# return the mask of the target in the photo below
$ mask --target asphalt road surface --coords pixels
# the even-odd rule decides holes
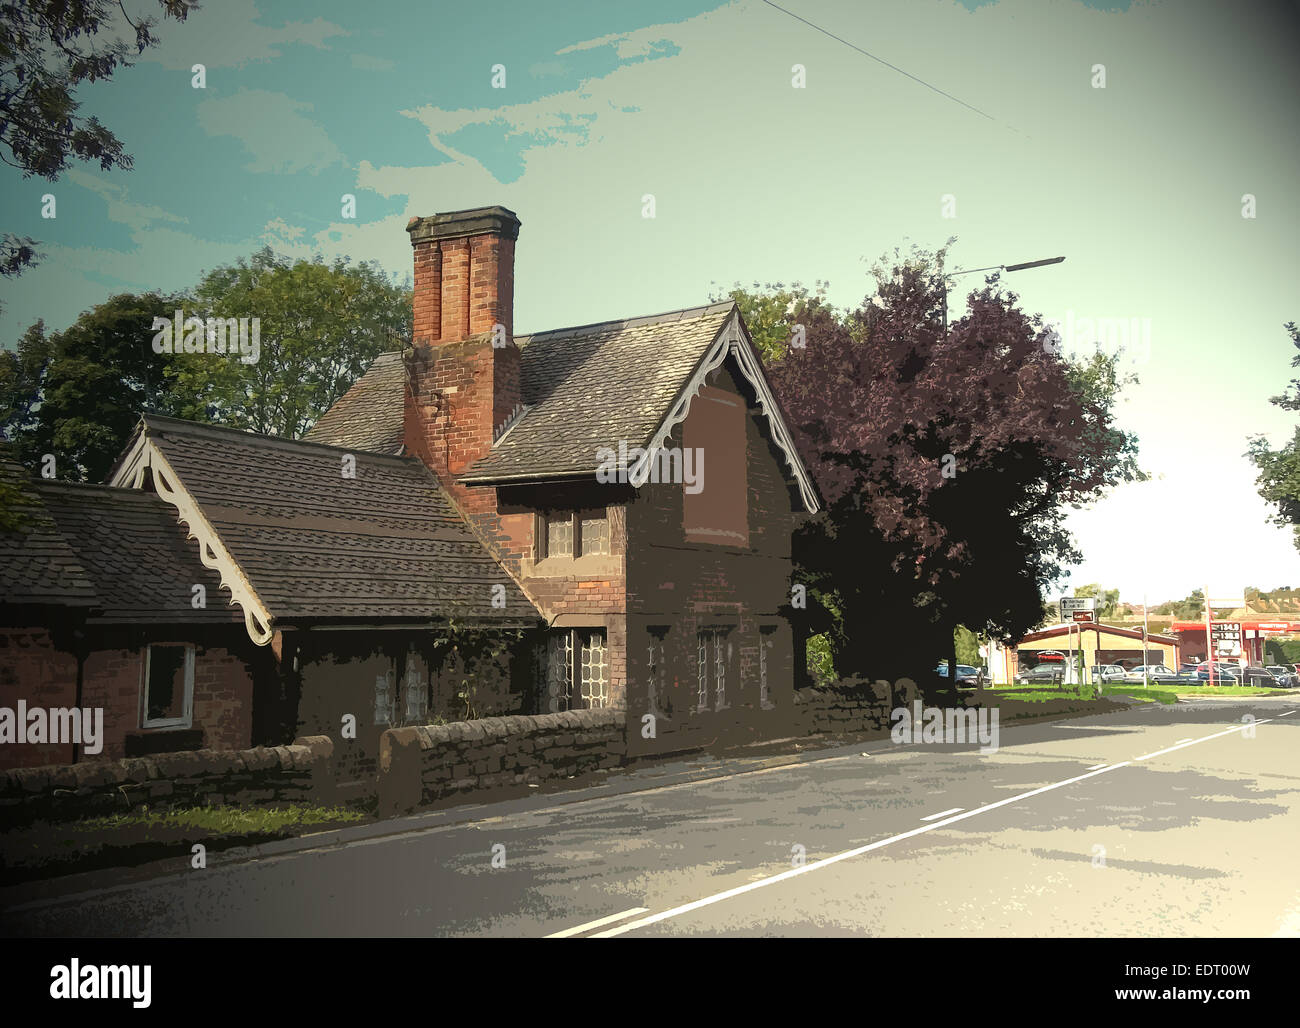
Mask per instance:
[[[1286,696],[1141,705],[1123,713],[1002,727],[999,752],[983,755],[976,746],[896,745],[886,739],[781,757],[681,762],[612,777],[605,786],[428,814],[343,835],[296,841],[291,852],[211,854],[207,869],[189,870],[187,854],[168,866],[96,874],[4,890],[0,900],[3,934],[75,937],[268,936],[1083,936],[1300,936],[1300,696]]]

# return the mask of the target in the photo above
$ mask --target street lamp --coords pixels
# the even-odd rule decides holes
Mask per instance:
[[[943,334],[941,338],[946,340],[948,315],[947,304],[948,280],[961,275],[997,270],[1009,273],[1033,268],[1062,263],[1065,259],[1064,255],[1054,258],[1008,265],[1002,265],[951,272],[943,274]],[[955,639],[948,660],[949,671],[949,679],[955,686],[956,666]]]
[[[948,317],[947,304],[948,280],[957,276],[974,273],[992,271],[1003,271],[1008,273],[1051,265],[1058,264],[1065,260],[1065,256],[1010,265],[1003,265],[964,270],[943,274],[943,338],[946,338]]]

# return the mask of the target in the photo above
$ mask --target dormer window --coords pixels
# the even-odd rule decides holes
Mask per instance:
[[[541,524],[537,536],[539,542],[537,559],[568,558],[596,555],[608,555],[610,551],[610,537],[607,513],[604,509],[574,511],[549,511],[540,515]]]

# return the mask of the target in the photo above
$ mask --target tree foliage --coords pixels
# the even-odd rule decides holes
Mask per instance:
[[[1248,455],[1257,469],[1257,486],[1260,496],[1277,510],[1271,521],[1275,524],[1292,527],[1296,548],[1300,550],[1300,423],[1290,440],[1278,450],[1272,450],[1262,436],[1253,437],[1249,443]],[[1271,398],[1270,402],[1284,410],[1300,412],[1300,379],[1292,379],[1283,393]],[[1288,322],[1285,327],[1296,349],[1300,351],[1300,329],[1295,322]],[[1293,368],[1300,367],[1300,352],[1296,353],[1291,362]]]
[[[1195,589],[1183,600],[1167,601],[1150,609],[1151,614],[1166,616],[1170,616],[1178,620],[1194,620],[1203,619],[1205,614],[1205,595],[1203,589]]]
[[[170,386],[164,375],[165,366],[150,347],[155,317],[169,318],[182,298],[153,293],[118,295],[84,313],[67,330],[46,339],[40,323],[27,330],[16,354],[5,356],[8,417],[4,425],[6,437],[13,440],[19,460],[34,469],[45,454],[54,454],[56,478],[78,481],[103,481],[144,410],[175,413]]]
[[[1096,602],[1096,616],[1098,620],[1113,617],[1118,611],[1120,593],[1118,589],[1107,589],[1096,582],[1075,587],[1073,596],[1083,598],[1094,598]]]
[[[261,355],[255,364],[214,354],[173,360],[169,366],[182,417],[293,438],[302,435],[356,380],[381,351],[398,349],[412,337],[411,291],[408,285],[392,283],[376,263],[351,264],[347,258],[292,261],[265,248],[248,259],[206,273],[194,292],[188,312],[202,318],[258,318]]]
[[[81,115],[75,90],[84,82],[104,81],[157,42],[154,17],[132,21],[118,0],[23,0],[0,3],[0,132],[0,161],[20,170],[25,178],[33,175],[55,182],[71,161],[97,162],[102,169],[129,169],[133,162],[120,140],[96,118]],[[0,240],[0,276],[13,277],[37,263],[36,240],[6,232]],[[198,5],[190,0],[158,0],[164,18],[184,21]]]
[[[1128,381],[1102,358],[1074,365],[1054,353],[1041,318],[1026,315],[994,276],[968,297],[968,314],[943,333],[940,278],[944,252],[911,251],[875,266],[875,291],[854,310],[837,313],[819,296],[801,295],[787,313],[784,331],[768,326],[768,336],[790,338],[796,324],[803,326],[806,345],[776,354],[767,371],[827,508],[800,528],[795,543],[798,580],[809,586],[808,632],[828,634],[838,673],[892,678],[952,652],[956,625],[981,635],[1017,636],[1040,622],[1043,591],[1080,557],[1063,525],[1066,509],[1093,501],[1115,483],[1139,478],[1135,440],[1113,424],[1115,395]]]

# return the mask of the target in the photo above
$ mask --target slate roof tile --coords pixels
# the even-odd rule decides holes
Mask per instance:
[[[342,449],[303,440],[295,441],[147,415],[143,426],[275,619],[322,619],[458,618],[503,624],[536,624],[540,615],[467,525],[433,475],[417,458]],[[505,586],[506,608],[492,607],[492,586]],[[350,453],[355,459],[355,479],[343,476],[343,459]]]
[[[307,441],[377,453],[400,454],[403,443],[404,391],[405,376],[401,353],[396,352],[382,354],[374,360],[363,376],[304,434],[303,439]]]
[[[528,409],[498,441],[490,453],[461,476],[466,483],[485,483],[521,478],[537,479],[595,473],[598,466],[597,451],[604,446],[617,449],[621,440],[630,448],[646,445],[735,308],[734,301],[624,321],[609,322],[518,337],[520,347],[523,401]]]
[[[38,485],[20,465],[6,459],[0,461],[0,480],[16,492],[18,497],[12,506],[23,522],[14,531],[0,531],[0,604],[43,604],[84,607],[93,606],[97,598],[94,585],[79,557],[50,516]]]

